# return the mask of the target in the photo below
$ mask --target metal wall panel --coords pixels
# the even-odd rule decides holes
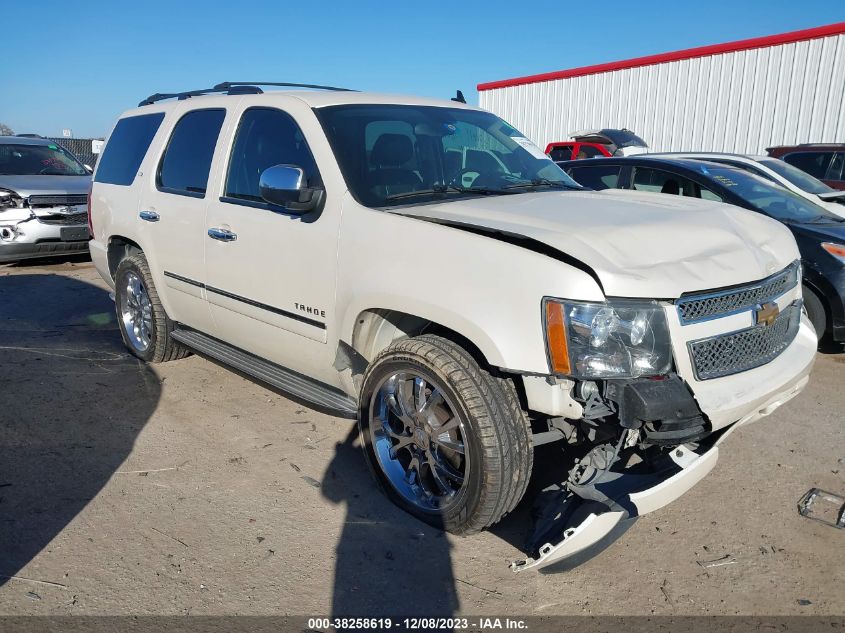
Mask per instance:
[[[767,146],[811,142],[845,142],[845,33],[832,36],[561,79],[483,90],[479,92],[480,106],[499,115],[544,148],[551,141],[567,140],[572,132],[590,128],[629,128],[645,139],[653,151],[718,151],[762,154]]]

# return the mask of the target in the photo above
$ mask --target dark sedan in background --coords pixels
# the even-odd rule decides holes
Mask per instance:
[[[845,220],[802,197],[742,169],[707,161],[640,156],[624,158],[608,158],[558,162],[560,166],[579,184],[596,190],[615,188],[685,196],[728,203],[767,215],[785,224],[793,233],[802,256],[805,306],[820,338],[827,338],[840,343],[845,342]]]

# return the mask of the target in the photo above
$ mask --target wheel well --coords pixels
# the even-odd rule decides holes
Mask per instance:
[[[353,332],[351,346],[359,360],[368,365],[377,354],[397,339],[416,336],[425,333],[438,335],[459,345],[469,353],[480,366],[488,370],[494,370],[481,351],[472,341],[454,330],[433,321],[410,314],[394,310],[368,309],[358,314]]]
[[[350,377],[356,391],[360,389],[363,375],[369,365],[379,352],[398,339],[426,334],[435,334],[451,341],[466,350],[479,366],[494,376],[509,380],[514,386],[520,404],[524,411],[528,410],[527,398],[522,380],[490,363],[478,346],[465,336],[448,327],[430,320],[396,310],[368,309],[358,314],[353,332],[351,345],[341,342],[334,368],[341,372],[350,371]]]
[[[120,236],[114,236],[110,238],[108,246],[108,262],[110,274],[114,278],[118,266],[121,260],[137,252],[142,252],[142,249],[133,241]]]

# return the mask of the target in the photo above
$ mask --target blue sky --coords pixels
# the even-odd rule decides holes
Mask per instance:
[[[45,0],[8,2],[2,11],[6,28],[0,72],[0,120],[16,131],[58,136],[63,128],[72,128],[76,137],[105,136],[119,113],[151,93],[208,87],[220,81],[285,81],[328,84],[367,90],[449,97],[460,87],[470,103],[477,103],[476,83],[562,69],[812,27],[845,20],[845,3],[840,0],[710,0],[706,2],[609,2],[505,2],[500,0],[388,2],[313,0],[307,2],[242,0],[217,2],[147,0],[141,3]]]

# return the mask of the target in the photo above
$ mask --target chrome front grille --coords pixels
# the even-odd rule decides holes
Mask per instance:
[[[725,376],[749,370],[763,365],[773,360],[785,350],[795,338],[800,323],[801,313],[801,301],[797,301],[781,312],[771,325],[760,324],[746,329],[689,342],[688,348],[697,380],[706,380]]]
[[[676,305],[680,320],[683,325],[725,316],[752,309],[759,304],[775,299],[796,286],[800,279],[800,265],[797,260],[783,270],[768,278],[756,283],[736,288],[704,294],[692,295],[678,299]]]
[[[57,194],[55,195],[30,195],[28,199],[30,207],[59,206],[66,206],[87,205],[87,194]]]
[[[88,213],[86,212],[68,215],[63,215],[59,214],[48,216],[40,216],[37,218],[40,223],[51,225],[69,226],[78,225],[86,225]]]

